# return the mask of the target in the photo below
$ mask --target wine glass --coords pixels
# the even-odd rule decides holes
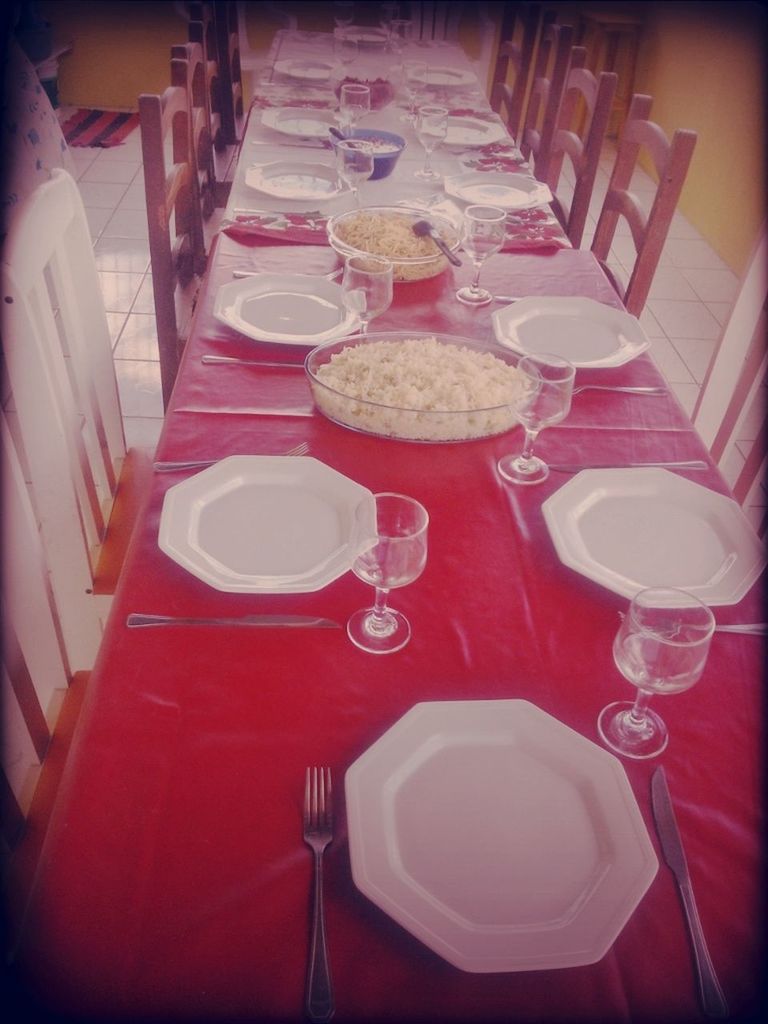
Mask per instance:
[[[359,195],[359,184],[369,178],[373,172],[374,166],[374,154],[372,144],[363,140],[351,139],[345,139],[336,142],[336,166],[338,175],[351,190],[357,207],[361,206]]]
[[[340,93],[340,111],[342,128],[350,132],[362,116],[371,110],[371,96],[369,86],[356,83],[346,83],[341,86]]]
[[[494,298],[488,290],[479,288],[479,281],[482,265],[489,256],[500,251],[505,240],[506,222],[506,212],[495,206],[471,205],[464,211],[462,238],[463,248],[471,258],[475,271],[471,285],[460,288],[456,294],[457,299],[464,304],[476,306],[488,304]]]
[[[348,34],[344,28],[335,28],[333,35],[333,48],[335,57],[343,66],[347,67],[354,62],[358,54],[358,43],[356,39]]]
[[[415,176],[425,181],[433,182],[438,180],[442,177],[431,167],[431,155],[447,134],[448,109],[444,107],[431,105],[425,105],[418,109],[416,117],[416,133],[425,151],[425,161],[423,167],[415,172]]]
[[[556,355],[542,353],[523,357],[520,361],[517,368],[522,377],[523,392],[516,405],[515,414],[525,430],[525,443],[521,454],[503,456],[497,463],[498,472],[507,481],[520,484],[534,484],[545,480],[549,474],[549,468],[543,460],[533,454],[534,443],[540,431],[545,427],[563,421],[570,409],[575,370],[572,364]]]
[[[657,756],[668,744],[668,731],[661,717],[647,707],[652,695],[677,693],[692,687],[700,678],[705,666],[715,623],[711,610],[694,596],[678,589],[657,587],[642,590],[631,601],[628,612],[623,618],[613,645],[614,660],[621,674],[639,689],[635,701],[615,702],[604,708],[598,718],[598,730],[603,741],[614,751],[635,759],[645,759]]]
[[[352,24],[354,17],[354,2],[349,2],[349,0],[335,0],[332,6],[333,10],[334,23],[337,28],[345,28]]]
[[[429,519],[427,511],[420,503],[409,497],[394,493],[375,494],[378,541],[373,547],[356,558],[352,568],[358,578],[375,587],[375,601],[373,606],[356,612],[348,621],[347,634],[354,644],[367,652],[379,654],[393,652],[405,646],[412,635],[410,625],[404,614],[387,607],[389,590],[411,583],[419,577],[424,569],[427,557],[427,531]]]
[[[389,34],[388,46],[397,57],[400,64],[402,65],[403,55],[412,37],[413,29],[413,21],[401,18],[395,18],[390,21],[388,28]]]
[[[366,334],[370,321],[388,309],[391,304],[393,296],[393,266],[390,260],[383,257],[368,255],[356,255],[349,257],[346,261],[341,284],[343,302],[348,310],[356,314],[361,322],[360,334]]]
[[[417,117],[416,108],[426,86],[428,67],[425,61],[405,61],[403,68],[403,77],[407,96],[408,112],[400,117],[400,121],[407,122],[415,125]]]

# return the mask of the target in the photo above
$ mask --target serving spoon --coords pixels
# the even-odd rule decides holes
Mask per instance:
[[[419,220],[412,225],[412,229],[418,237],[430,237],[453,265],[461,267],[462,263],[449,248],[440,236],[437,230],[427,220]]]

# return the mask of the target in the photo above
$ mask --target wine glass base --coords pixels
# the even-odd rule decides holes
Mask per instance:
[[[380,625],[374,617],[372,607],[356,611],[347,622],[347,632],[350,640],[359,648],[369,653],[380,654],[391,653],[401,649],[408,643],[411,635],[410,623],[402,613],[388,609],[381,618]]]
[[[431,171],[417,170],[413,175],[418,179],[424,181],[435,183],[443,180],[443,176],[435,171]]]
[[[602,710],[597,721],[598,731],[603,741],[609,748],[623,756],[635,759],[647,759],[657,756],[668,746],[668,731],[662,719],[654,711],[645,708],[645,724],[637,725],[630,716],[634,705],[630,701],[612,703]]]
[[[548,466],[542,460],[535,456],[525,460],[520,456],[509,456],[501,457],[497,463],[497,469],[501,477],[507,481],[516,484],[530,485],[542,482],[548,478],[550,471]]]
[[[493,294],[484,289],[472,289],[469,285],[459,289],[456,293],[456,298],[461,302],[468,305],[475,306],[485,305],[491,302],[493,298]]]

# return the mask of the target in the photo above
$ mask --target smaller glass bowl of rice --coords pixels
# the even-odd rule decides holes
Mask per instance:
[[[317,409],[329,419],[346,427],[382,437],[428,442],[455,442],[496,435],[511,429],[517,423],[515,408],[523,393],[523,380],[516,366],[519,356],[495,343],[431,332],[395,331],[351,336],[315,347],[306,358],[305,368]]]
[[[370,206],[335,215],[327,222],[327,231],[330,244],[342,258],[360,254],[370,254],[388,257],[393,262],[393,281],[398,282],[420,281],[437,276],[449,266],[449,262],[430,237],[418,237],[413,231],[413,224],[420,220],[428,219],[437,230],[452,252],[456,252],[462,243],[459,232],[446,217],[409,207],[391,206]]]

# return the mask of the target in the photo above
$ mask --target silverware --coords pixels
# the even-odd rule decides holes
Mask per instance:
[[[335,1010],[328,954],[323,897],[323,852],[333,839],[332,791],[330,767],[308,768],[306,774],[303,819],[303,839],[313,851],[314,865],[312,935],[307,977],[305,1010],[309,1020],[315,1022],[325,1022],[330,1020]]]
[[[304,628],[340,628],[339,623],[329,619],[304,615],[261,614],[230,618],[178,617],[140,613],[130,613],[126,620],[126,626],[134,628],[172,626],[211,626],[256,627],[264,628],[275,627]]]
[[[419,237],[430,236],[435,243],[453,265],[458,266],[462,266],[462,262],[450,249],[440,236],[436,228],[426,220],[419,220],[412,225],[413,232]]]
[[[663,766],[659,766],[654,771],[651,782],[652,810],[664,859],[675,876],[681,897],[692,941],[701,1002],[705,1013],[710,1017],[723,1018],[728,1017],[728,1008],[724,994],[719,984],[707,947],[697,909],[682,841],[676,820]]]
[[[739,634],[758,636],[764,636],[768,635],[768,624],[764,623],[744,623],[746,624],[718,625],[714,628],[716,632]]]
[[[216,464],[221,459],[207,459],[205,460],[167,461],[158,461],[153,464],[154,471],[159,472],[168,472],[200,468],[205,468]],[[301,456],[306,455],[309,451],[309,444],[306,442],[300,442],[299,444],[281,454],[285,456]]]
[[[265,271],[255,270],[234,269],[232,273],[233,278],[242,279],[262,275]],[[333,280],[340,276],[343,271],[343,267],[338,267],[334,271],[324,274],[314,276],[328,280]]]
[[[524,297],[519,296],[493,295],[494,301],[513,303],[519,301]]]
[[[631,468],[643,468],[650,467],[698,470],[704,470],[708,468],[708,464],[702,460],[690,460],[688,461],[661,461],[601,463],[567,463],[559,464],[547,463],[550,470],[562,472],[578,472],[585,469],[608,469]]]
[[[667,388],[655,386],[617,386],[586,384],[577,386],[573,388],[573,395],[578,394],[586,390],[606,391],[632,394],[655,395],[667,395]]]
[[[233,357],[210,354],[206,354],[201,357],[202,364],[214,364],[264,366],[283,368],[291,368],[304,369],[304,363],[293,363],[287,362],[265,361],[253,359]]]

